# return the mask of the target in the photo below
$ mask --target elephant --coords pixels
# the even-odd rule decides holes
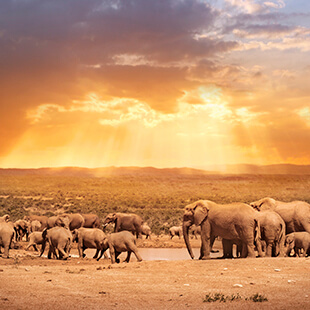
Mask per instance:
[[[22,240],[23,237],[26,236],[26,240],[28,240],[28,235],[30,224],[31,223],[24,220],[18,220],[14,222],[14,226],[16,233],[16,241],[18,241]]]
[[[259,256],[263,256],[261,248],[259,223],[256,212],[248,205],[243,203],[236,203],[221,205],[208,200],[199,200],[185,207],[183,219],[183,235],[189,254],[192,259],[194,258],[193,252],[189,240],[189,229],[193,224],[201,226],[201,246],[199,259],[210,259],[210,240],[214,240],[216,236],[222,237],[223,239],[232,240],[235,242],[240,242],[242,245],[242,253],[241,257],[256,257],[254,249],[254,242],[257,242],[258,254]]]
[[[67,227],[72,231],[75,229],[77,229],[83,226],[85,221],[82,215],[78,213],[74,213],[76,214],[63,214],[58,216],[55,222],[55,226],[58,226]]]
[[[141,234],[146,236],[146,239],[149,239],[147,238],[151,239],[151,229],[148,224],[144,222],[141,227]]]
[[[171,240],[174,236],[179,236],[179,240],[180,239],[183,233],[182,230],[182,226],[172,226],[171,228],[170,226],[169,232]]]
[[[109,248],[111,258],[111,262],[112,264],[117,263],[121,262],[120,261],[118,257],[121,253],[122,252],[126,252],[127,250],[127,258],[124,260],[128,263],[130,261],[130,257],[132,252],[134,253],[138,261],[141,262],[142,258],[139,254],[134,235],[128,231],[122,231],[120,232],[112,233],[105,238],[103,244],[103,252],[102,250],[100,257],[96,260],[99,260],[105,251]]]
[[[32,221],[29,225],[28,233],[29,231],[29,233],[36,232],[41,232],[41,226],[42,226],[40,222],[37,220]]]
[[[42,232],[38,231],[33,231],[29,236],[29,242],[26,248],[26,250],[30,250],[29,249],[32,245],[34,249],[36,251],[38,251],[36,245],[40,244],[42,245],[44,241],[43,239]]]
[[[266,247],[265,256],[267,257],[274,257],[278,256],[283,257],[284,255],[284,249],[285,233],[286,227],[284,221],[279,214],[273,211],[266,211],[262,212],[257,212],[258,217],[260,224],[261,240],[266,242]]]
[[[29,216],[24,216],[24,220],[25,220],[31,223],[32,221],[37,220],[41,223],[41,231],[43,231],[46,227],[47,229],[47,225],[48,217],[46,216],[31,215]]]
[[[56,226],[56,224],[55,224],[58,217],[57,214],[56,216],[52,216],[48,218],[47,224],[47,228],[51,228]]]
[[[302,231],[306,231],[310,234],[310,206],[308,203],[301,201],[284,202],[278,201],[272,198],[267,197],[251,203],[250,204],[253,208],[259,211],[264,211],[268,210],[277,212],[281,216],[285,223],[286,227],[286,234],[294,232]]]
[[[285,246],[287,246],[287,248],[286,255],[289,256],[293,248],[295,253],[294,256],[296,256],[296,255],[305,257],[306,255],[310,256],[310,235],[309,233],[304,231],[305,232],[296,232],[286,235],[285,240]],[[301,253],[301,250],[303,250],[303,253]]]
[[[106,234],[101,230],[97,228],[88,228],[82,227],[78,229],[75,229],[73,232],[74,240],[76,240],[78,244],[79,257],[85,258],[83,257],[87,256],[84,254],[84,250],[88,248],[96,248],[97,250],[93,258],[97,258],[99,253],[99,252],[103,250],[103,241],[106,236]]]
[[[114,232],[118,232],[126,230],[131,232],[134,234],[136,234],[136,238],[138,238],[140,233],[141,233],[143,221],[141,217],[140,216],[135,214],[117,213],[111,213],[106,216],[106,217],[103,223],[103,227],[105,227],[110,223],[115,223]]]
[[[0,254],[1,252],[1,247],[5,248],[4,249],[3,257],[5,258],[9,258],[9,251],[10,247],[12,248],[14,244],[14,239],[16,239],[16,233],[14,228],[14,224],[11,222],[7,222],[4,220],[0,222]]]
[[[99,218],[96,214],[80,214],[83,216],[84,220],[84,222],[83,227],[90,228],[101,228],[101,222]]]
[[[70,251],[73,238],[72,234],[69,229],[68,229],[64,227],[54,227],[50,229],[45,229],[42,233],[43,241],[40,255],[41,257],[44,252],[47,241],[49,245],[48,259],[50,259],[52,254],[53,253],[56,258],[61,259],[67,259],[69,256]],[[57,256],[56,249],[58,250],[58,254]]]

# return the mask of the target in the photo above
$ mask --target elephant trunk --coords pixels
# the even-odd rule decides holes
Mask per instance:
[[[183,223],[183,235],[186,246],[188,251],[191,258],[194,259],[194,257],[191,245],[189,239],[189,231],[190,225],[189,225],[185,223]]]

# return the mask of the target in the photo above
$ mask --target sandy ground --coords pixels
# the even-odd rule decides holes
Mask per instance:
[[[188,259],[175,261],[144,261],[138,264],[133,257],[130,263],[111,264],[109,259],[103,259],[98,262],[90,258],[82,259],[75,257],[77,253],[75,247],[72,251],[73,256],[66,261],[49,260],[45,257],[39,258],[34,251],[11,250],[9,259],[0,258],[0,309],[153,309],[205,309],[209,308],[218,309],[226,308],[235,309],[310,309],[310,258],[268,258],[246,259],[213,259],[206,261],[192,260]],[[146,240],[139,240],[138,247],[162,247],[171,248],[184,246],[183,240],[164,238],[154,238],[150,241]],[[225,296],[240,295],[243,299],[223,302],[203,302],[206,295],[220,293]],[[269,299],[263,302],[254,302],[247,299],[257,293]],[[193,239],[193,245],[198,246],[200,241]]]

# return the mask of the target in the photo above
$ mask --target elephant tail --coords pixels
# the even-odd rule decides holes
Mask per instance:
[[[254,242],[256,243],[261,240],[261,235],[260,224],[258,220],[259,219],[254,219],[255,224],[254,227]]]
[[[278,256],[284,256],[284,247],[286,232],[286,227],[284,222],[280,224],[281,228],[281,229],[278,236],[278,240],[276,240],[276,251],[275,255]]]
[[[258,252],[258,256],[263,258],[264,254],[262,250],[261,236],[260,223],[258,219],[254,219],[254,242],[256,246]]]

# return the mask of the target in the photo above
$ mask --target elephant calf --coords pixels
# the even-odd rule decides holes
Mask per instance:
[[[44,252],[47,240],[49,244],[49,248],[48,257],[50,260],[52,252],[56,258],[61,259],[67,259],[69,256],[70,251],[73,238],[72,233],[67,228],[61,227],[54,227],[50,229],[44,229],[44,230],[42,234],[43,238],[43,242],[40,257]],[[58,254],[57,256],[56,249],[58,250]]]
[[[172,226],[169,230],[169,232],[171,239],[175,236],[179,236],[179,240],[180,239],[183,233],[182,227],[180,226]]]
[[[122,252],[126,252],[127,250],[127,257],[125,261],[129,262],[132,251],[133,252],[139,262],[143,260],[138,252],[138,249],[136,245],[135,236],[134,238],[133,234],[128,231],[120,231],[122,232],[113,233],[107,236],[104,240],[104,249],[101,253],[101,256],[97,259],[100,259],[104,251],[108,249],[109,247],[111,259],[111,263],[119,263],[120,261],[118,257],[121,253]]]
[[[293,248],[295,253],[295,257],[296,255],[305,257],[306,255],[310,255],[310,233],[303,231],[305,232],[296,232],[286,235],[285,240],[285,246],[287,246],[287,248],[286,255],[289,256]],[[303,253],[301,253],[301,250],[303,250]]]
[[[29,242],[26,248],[27,251],[32,245],[34,249],[36,251],[38,251],[36,245],[41,244],[42,246],[44,241],[43,239],[42,232],[36,231],[34,232],[32,232],[29,236]]]
[[[74,236],[74,240],[78,241],[78,245],[79,257],[83,257],[87,256],[84,253],[85,249],[89,248],[93,248],[97,249],[97,250],[93,258],[97,258],[99,253],[99,252],[103,250],[103,242],[106,237],[105,233],[101,230],[97,228],[89,228],[81,227],[81,228],[74,230],[73,234]]]

